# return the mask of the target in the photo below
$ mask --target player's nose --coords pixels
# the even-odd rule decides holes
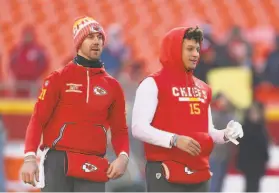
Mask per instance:
[[[199,52],[196,50],[194,50],[192,54],[193,54],[193,57],[198,57],[199,56]]]

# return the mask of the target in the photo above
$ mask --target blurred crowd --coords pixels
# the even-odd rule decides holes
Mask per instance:
[[[233,145],[229,143],[223,146],[216,145],[212,154],[210,162],[212,170],[214,174],[211,183],[211,192],[222,192],[223,182],[227,173],[232,159],[235,160],[234,164],[243,175],[246,181],[245,191],[259,191],[259,187],[260,181],[266,170],[266,165],[269,157],[268,152],[268,147],[270,143],[264,117],[264,105],[254,99],[250,108],[241,111],[241,116],[239,116],[239,109],[234,105],[224,93],[220,92],[213,96],[212,107],[215,128],[224,129],[227,123],[232,119],[240,121],[243,125],[244,133],[244,137],[237,148]],[[251,87],[255,90],[261,84],[269,85],[275,87],[279,87],[279,35],[274,37],[274,43],[275,47],[266,52],[266,56],[264,60],[257,61],[252,57],[254,52],[253,47],[242,35],[242,29],[236,26],[231,29],[226,41],[221,44],[215,40],[208,28],[204,27],[204,31],[205,35],[201,51],[201,56],[200,61],[195,72],[195,76],[208,83],[208,73],[214,69],[230,67],[236,67],[250,70],[253,78]],[[36,34],[32,26],[26,26],[22,33],[22,40],[11,50],[9,58],[9,71],[15,82],[14,87],[7,92],[3,89],[0,90],[2,96],[6,96],[32,98],[36,97],[41,84],[42,79],[49,71],[48,50],[45,50],[43,45],[36,40]],[[119,80],[124,90],[127,104],[127,117],[128,125],[131,126],[131,115],[135,93],[139,83],[147,74],[145,61],[134,60],[131,49],[125,42],[122,36],[122,27],[117,24],[112,24],[107,30],[107,44],[103,51],[101,59],[105,64],[105,67],[108,72]],[[144,166],[145,162],[141,143],[133,138],[130,132],[131,146],[131,157],[128,171],[121,179],[114,181],[108,183],[108,191],[145,191],[145,185],[143,182],[144,174]],[[4,126],[0,121],[0,151],[2,150],[6,135]],[[65,58],[65,64],[72,59],[74,55]],[[2,189],[2,184],[4,177],[0,176],[0,192]],[[114,155],[111,150],[108,156],[111,160]],[[2,154],[0,153],[0,165],[2,165]],[[0,171],[3,170],[1,166]]]

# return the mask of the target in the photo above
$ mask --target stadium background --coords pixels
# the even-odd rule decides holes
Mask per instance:
[[[75,18],[86,15],[91,16],[103,25],[109,37],[108,42],[117,39],[114,35],[119,36],[116,44],[122,45],[125,51],[116,58],[120,61],[118,66],[109,65],[112,73],[123,85],[127,100],[127,116],[129,125],[134,93],[139,81],[146,75],[159,69],[160,65],[158,61],[159,48],[162,37],[171,28],[179,26],[194,26],[199,25],[210,38],[206,39],[205,45],[202,53],[214,53],[217,59],[222,55],[221,51],[228,48],[230,37],[237,33],[243,39],[233,44],[230,57],[218,60],[218,68],[211,68],[207,74],[207,80],[213,88],[214,93],[221,91],[226,94],[231,101],[239,110],[240,118],[243,110],[249,107],[254,99],[260,101],[264,104],[266,125],[270,138],[268,170],[261,183],[262,191],[278,191],[279,169],[279,150],[278,146],[279,138],[279,82],[267,79],[273,75],[265,71],[270,54],[276,49],[276,39],[279,28],[279,0],[143,0],[0,0],[1,9],[0,14],[0,104],[0,112],[5,130],[6,139],[3,156],[4,165],[7,187],[9,191],[37,191],[19,181],[19,168],[22,162],[24,134],[32,111],[33,105],[39,91],[40,82],[45,75],[52,71],[65,65],[74,55],[72,36],[72,25]],[[16,78],[11,67],[12,56],[16,46],[21,44],[25,32],[30,29],[34,32],[36,44],[40,45],[46,56],[46,68],[36,79],[22,82]],[[111,187],[121,187],[129,180],[141,184],[144,170],[142,156],[134,156],[132,163],[137,165],[130,166],[128,177],[121,181],[113,182]],[[242,176],[235,168],[235,156],[232,157],[229,171],[227,174],[223,191],[242,191],[244,184]],[[135,152],[141,152],[140,144],[131,139]],[[28,70],[28,66],[21,64],[18,68]],[[237,147],[232,152],[233,156],[237,154]],[[16,92],[20,87],[24,92]],[[213,46],[218,45],[219,50]],[[273,65],[279,66],[278,62]]]

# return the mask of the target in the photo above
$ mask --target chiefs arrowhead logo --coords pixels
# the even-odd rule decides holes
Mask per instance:
[[[100,96],[108,94],[106,93],[108,92],[104,89],[98,86],[97,86],[95,87],[94,87],[93,91],[95,95],[99,95]]]
[[[195,172],[193,172],[187,167],[185,167],[185,173],[189,175],[193,174]]]
[[[162,173],[156,173],[156,178],[159,179],[160,179],[162,175],[160,174]]]
[[[98,168],[95,166],[89,163],[84,163],[82,167],[83,171],[87,173],[89,172],[93,172],[97,170]]]

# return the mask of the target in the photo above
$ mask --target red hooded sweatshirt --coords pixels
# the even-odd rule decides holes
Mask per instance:
[[[209,168],[208,159],[213,147],[213,140],[208,134],[208,109],[211,99],[211,90],[208,85],[193,76],[192,72],[186,72],[182,60],[182,44],[184,34],[187,28],[175,28],[168,33],[164,38],[162,44],[160,56],[160,61],[163,66],[162,70],[152,75],[158,88],[158,105],[151,125],[162,130],[181,135],[193,137],[195,139],[200,143],[202,152],[199,156],[193,156],[175,147],[170,149],[145,143],[145,148],[146,156],[148,161],[156,161],[173,160],[184,164],[193,170],[201,170]]]
[[[112,136],[112,144],[117,155],[123,151],[129,154],[129,146],[127,126],[126,125],[125,104],[123,92],[118,82],[105,72],[104,68],[87,68],[71,62],[60,70],[53,72],[50,76],[46,78],[43,87],[27,129],[25,145],[25,153],[30,152],[36,152],[41,140],[41,136],[43,133],[43,146],[60,150],[66,150],[90,154],[100,155],[104,155],[106,151],[107,139],[107,131],[110,127]]]

